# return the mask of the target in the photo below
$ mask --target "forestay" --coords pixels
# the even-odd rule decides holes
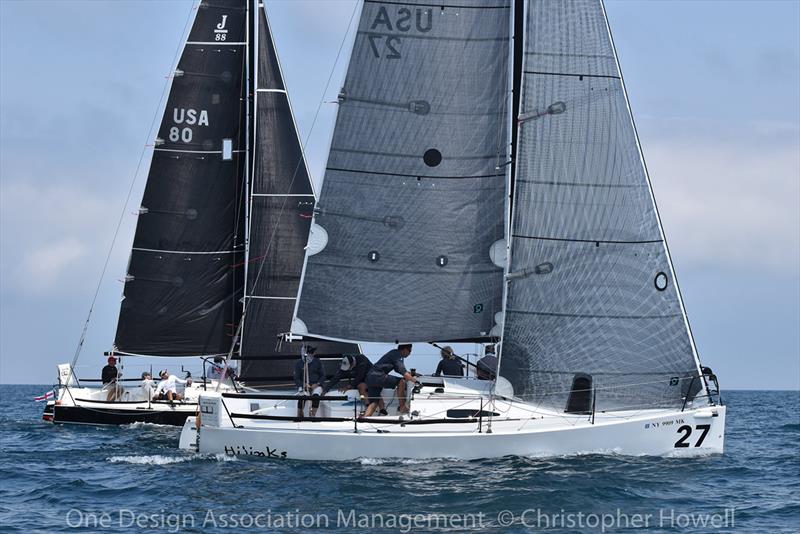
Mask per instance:
[[[505,176],[508,157],[507,113],[510,0],[462,0],[432,4],[422,1],[365,1],[345,82],[339,98],[339,110],[320,199],[315,216],[313,247],[309,247],[294,332],[327,337],[368,341],[424,341],[486,338],[493,326],[494,314],[501,310],[503,268],[499,253],[493,262],[489,251],[502,252]]]
[[[177,67],[158,134],[131,253],[115,342],[117,350],[129,353],[170,356],[201,355],[227,353],[231,345],[231,336],[238,320],[243,277],[241,265],[244,257],[244,225],[243,221],[246,81],[244,75],[246,59],[246,9],[244,0],[203,0],[200,4],[188,39]]]
[[[679,405],[699,370],[633,126],[603,8],[598,0],[551,1],[533,0],[528,6],[522,102],[519,114],[519,156],[514,197],[509,284],[500,373],[511,382],[518,397],[563,409],[576,372],[592,376],[598,409]]]

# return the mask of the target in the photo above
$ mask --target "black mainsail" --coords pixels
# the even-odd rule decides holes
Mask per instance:
[[[504,238],[504,199],[508,148],[507,108],[510,0],[462,0],[433,5],[423,0],[393,1],[365,0],[344,86],[339,97],[339,109],[315,223],[328,237],[327,245],[316,254],[308,254],[294,331],[336,339],[385,342],[481,339],[488,337],[502,305],[503,268],[492,262],[491,249]]]
[[[176,70],[155,147],[131,254],[115,342],[117,352],[158,356],[204,356],[232,354],[243,361],[239,378],[251,384],[284,385],[291,380],[291,368],[300,351],[299,343],[278,343],[278,335],[290,330],[315,198],[263,6],[252,0],[202,0]],[[319,355],[332,357],[359,351],[356,345],[327,342],[317,343]],[[240,344],[233,344],[241,320]]]
[[[511,382],[516,396],[548,406],[564,407],[576,374],[592,376],[598,410],[679,405],[699,371],[697,360],[640,150],[603,7],[599,0],[531,1],[528,7],[521,108],[518,115],[519,141],[513,212],[510,268],[500,374]]]
[[[243,269],[235,266],[244,259],[244,172],[246,141],[246,4],[244,0],[203,0],[199,5],[194,23],[175,72],[153,155],[129,262],[115,342],[116,350],[125,353],[165,356],[227,355],[241,308],[239,301],[243,284]]]

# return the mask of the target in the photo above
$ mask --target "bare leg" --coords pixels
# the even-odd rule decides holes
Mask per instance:
[[[406,380],[400,380],[397,387],[396,394],[399,402],[398,409],[398,413],[408,413],[408,408],[406,404]]]
[[[170,402],[174,401],[173,400],[173,393],[170,391],[168,391],[167,394],[167,400]]]
[[[110,388],[107,394],[107,401],[110,402],[115,400],[116,387],[111,387],[113,388]]]
[[[378,407],[378,403],[377,402],[373,402],[371,403],[370,403],[364,415],[366,417],[371,417],[374,413]]]

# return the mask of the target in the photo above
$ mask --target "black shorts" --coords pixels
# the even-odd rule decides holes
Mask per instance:
[[[395,376],[387,375],[377,382],[369,379],[367,383],[368,387],[368,397],[370,403],[377,402],[381,399],[381,393],[384,388],[391,389],[395,389],[402,378]]]

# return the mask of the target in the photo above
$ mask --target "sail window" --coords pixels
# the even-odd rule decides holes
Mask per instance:
[[[440,151],[432,148],[433,149],[429,149],[424,153],[423,158],[424,163],[429,167],[436,167],[441,163],[442,159],[442,155]]]
[[[654,280],[654,284],[655,288],[659,291],[666,291],[668,284],[668,277],[664,272],[660,272],[656,274]]]
[[[549,262],[545,262],[540,264],[535,267],[535,273],[538,274],[548,274],[552,272],[553,270],[553,264]]]

